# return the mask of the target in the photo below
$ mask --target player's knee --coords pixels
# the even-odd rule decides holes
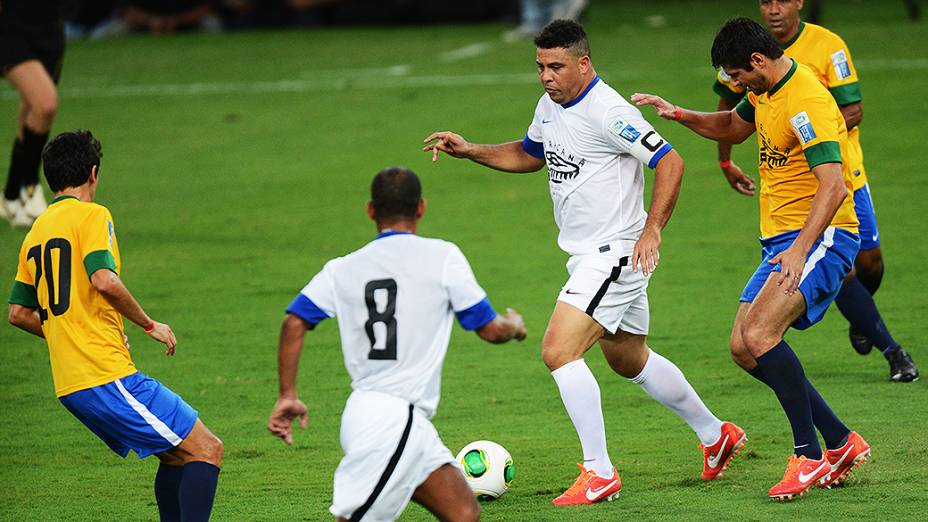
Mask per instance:
[[[777,340],[774,335],[765,328],[754,323],[748,322],[742,326],[741,333],[742,342],[749,355],[755,358],[763,354],[776,344]]]
[[[29,113],[27,120],[36,132],[47,132],[50,128],[58,110],[58,95],[53,93],[39,98],[33,101],[29,108]]]
[[[224,450],[224,444],[218,437],[211,435],[208,445],[209,460],[218,467],[221,466]]]
[[[860,252],[855,262],[855,268],[858,276],[862,278],[868,278],[872,279],[881,277],[884,270],[882,255],[879,249]]]
[[[558,343],[549,342],[547,336],[542,345],[542,358],[549,371],[554,371],[563,366],[579,358],[572,351],[567,349],[562,345]]]
[[[471,498],[469,503],[463,505],[457,514],[454,522],[475,522],[479,521],[481,512],[480,507],[475,498]]]
[[[754,359],[744,344],[739,341],[737,343],[733,340],[730,346],[730,354],[734,363],[743,369],[747,370],[753,366]]]

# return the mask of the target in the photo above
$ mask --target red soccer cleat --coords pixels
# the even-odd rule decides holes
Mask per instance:
[[[730,422],[723,422],[718,441],[710,446],[698,445],[704,451],[704,467],[701,475],[702,479],[711,480],[720,477],[728,468],[735,455],[745,446],[746,436],[744,430]]]
[[[581,468],[581,473],[570,488],[560,496],[552,500],[553,504],[558,506],[590,504],[603,500],[610,501],[617,497],[622,487],[621,480],[617,470],[613,467],[613,478],[604,478],[597,475],[592,471],[587,469],[581,464],[576,464]]]
[[[812,460],[802,456],[790,455],[786,471],[782,480],[768,491],[768,495],[772,498],[779,500],[791,500],[795,497],[801,497],[814,484],[832,471],[828,461],[825,457],[819,460]]]
[[[865,462],[870,456],[870,446],[857,432],[851,432],[848,437],[848,441],[842,447],[832,450],[827,450],[824,455],[830,466],[830,472],[817,482],[820,487],[829,488],[843,483],[851,471]]]

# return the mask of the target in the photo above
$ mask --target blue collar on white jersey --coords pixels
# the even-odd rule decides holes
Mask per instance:
[[[376,237],[375,240],[395,235],[408,234],[413,234],[410,232],[389,230],[389,229],[379,233]]]
[[[567,103],[561,106],[566,109],[571,107],[577,104],[584,99],[591,90],[600,80],[597,74],[587,87],[578,97]]]

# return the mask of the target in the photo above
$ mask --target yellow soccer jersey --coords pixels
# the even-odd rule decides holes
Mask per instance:
[[[799,29],[796,35],[782,46],[786,55],[809,67],[820,81],[829,91],[839,106],[856,103],[862,100],[859,82],[849,49],[841,37],[825,28],[817,25],[800,22]],[[849,143],[846,154],[841,154],[844,161],[844,168],[850,172],[854,190],[863,187],[867,182],[862,153],[859,125],[848,132]],[[716,79],[714,91],[735,104],[743,97],[744,90],[743,86],[735,86],[724,72],[720,70]]]
[[[81,390],[107,383],[134,373],[136,369],[124,344],[122,317],[91,284],[90,276],[98,269],[108,269],[119,274],[120,258],[111,215],[105,207],[68,196],[56,199],[36,221],[24,240],[19,256],[18,270],[9,302],[37,309],[42,321],[42,329],[48,344],[56,395],[60,397]]]
[[[759,200],[761,236],[765,238],[803,228],[819,183],[810,169],[821,164],[841,161],[848,144],[845,122],[837,105],[829,93],[817,80],[812,70],[794,60],[788,73],[768,92],[758,96],[751,92],[735,107],[739,117],[756,125],[758,140],[761,187]],[[854,208],[853,198],[850,194],[842,203],[830,225],[858,233],[858,222]],[[852,184],[846,169],[842,169],[846,186],[852,191]]]

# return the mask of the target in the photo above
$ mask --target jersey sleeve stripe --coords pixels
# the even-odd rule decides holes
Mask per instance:
[[[862,96],[860,86],[858,82],[829,88],[829,91],[839,106],[845,106],[862,101]]]
[[[733,91],[729,88],[717,80],[715,80],[713,87],[714,92],[723,98],[732,103],[738,103],[744,96],[744,92],[737,92]]]
[[[524,151],[530,155],[539,159],[544,159],[544,148],[542,143],[533,141],[527,134],[522,141],[522,147]]]
[[[754,125],[755,121],[755,109],[753,105],[749,102],[747,96],[738,103],[735,109],[739,117],[740,117],[745,121]]]
[[[654,169],[657,165],[660,160],[673,148],[669,143],[665,143],[652,157],[648,164],[649,169]]]
[[[471,331],[481,328],[495,319],[497,314],[489,302],[488,298],[485,298],[474,305],[464,310],[455,312],[458,321],[465,330]]]
[[[287,308],[285,312],[296,315],[301,318],[309,324],[311,328],[315,327],[321,321],[330,317],[311,300],[303,294],[298,294]]]
[[[35,309],[39,307],[36,290],[34,286],[18,281],[14,281],[8,303],[19,305],[29,308]]]
[[[810,169],[822,164],[829,163],[842,163],[840,151],[839,143],[834,141],[823,141],[808,148],[803,151]]]
[[[89,277],[98,270],[103,269],[107,269],[115,273],[116,271],[116,267],[115,260],[111,252],[107,250],[98,250],[88,254],[84,258],[83,263],[88,276]]]

